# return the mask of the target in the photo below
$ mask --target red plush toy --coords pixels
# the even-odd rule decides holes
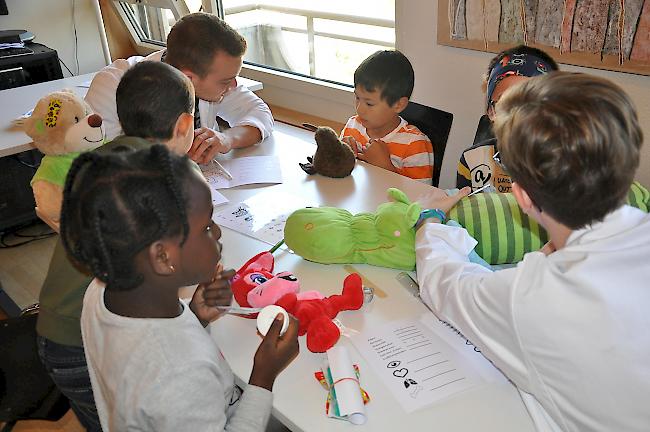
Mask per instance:
[[[273,275],[274,259],[270,252],[262,252],[251,259],[238,270],[231,282],[231,286],[235,299],[240,306],[247,307],[262,307],[272,304],[279,305],[299,320],[299,336],[307,334],[307,348],[313,352],[324,352],[336,344],[340,336],[340,330],[332,320],[341,311],[359,309],[363,303],[363,290],[360,276],[355,273],[345,278],[342,294],[325,297],[317,291],[299,292],[299,283],[296,277],[288,272],[283,272]],[[250,319],[255,315],[249,315]]]

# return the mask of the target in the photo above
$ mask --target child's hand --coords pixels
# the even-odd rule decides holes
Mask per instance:
[[[219,153],[226,153],[231,150],[232,145],[228,136],[222,133],[209,128],[202,127],[194,131],[194,137],[192,145],[188,153],[191,159],[200,164],[204,164],[209,162]]]
[[[556,251],[556,249],[553,243],[549,240],[540,250],[540,252],[544,253],[547,256],[551,254]]]
[[[465,197],[471,192],[471,188],[468,186],[463,188],[456,194],[452,196],[448,196],[446,192],[442,189],[436,188],[432,188],[432,190],[426,194],[422,196],[417,200],[424,209],[439,209],[443,211],[447,214],[461,199]]]
[[[346,136],[341,139],[341,141],[350,147],[353,152],[355,156],[355,158],[357,158],[359,153],[359,145],[355,138],[351,136]]]
[[[371,140],[369,144],[357,155],[358,159],[379,167],[392,171],[397,171],[391,161],[390,156],[386,143],[381,140]]]
[[[235,275],[235,270],[231,269],[224,271],[221,263],[217,266],[216,275],[210,282],[199,284],[194,294],[190,303],[190,308],[201,321],[205,325],[217,319],[221,315],[221,311],[215,306],[227,306],[231,304],[233,295],[230,285],[230,279]]]
[[[273,383],[282,370],[288,366],[299,353],[298,334],[298,322],[295,318],[291,317],[288,329],[283,336],[280,336],[280,331],[282,327],[283,318],[282,314],[278,314],[259,347],[254,357],[254,363],[249,382],[249,384],[268,389],[272,391]]]

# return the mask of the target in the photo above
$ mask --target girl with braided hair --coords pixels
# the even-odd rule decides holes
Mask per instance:
[[[263,431],[269,421],[272,399],[271,390],[276,377],[298,353],[297,324],[292,318],[288,331],[280,338],[281,318],[276,319],[257,351],[248,386],[244,391],[234,384],[234,376],[214,341],[203,327],[221,315],[216,306],[229,304],[232,299],[229,280],[234,274],[233,270],[224,271],[221,263],[220,229],[212,220],[212,204],[210,190],[200,172],[188,158],[174,155],[165,146],[156,145],[135,152],[127,147],[110,154],[87,153],[75,161],[67,178],[61,220],[61,235],[65,249],[74,261],[90,270],[96,278],[86,291],[81,319],[82,336],[96,404],[102,428],[106,431],[139,430],[173,431],[194,430]],[[178,299],[178,288],[199,283],[198,287],[189,305]]]

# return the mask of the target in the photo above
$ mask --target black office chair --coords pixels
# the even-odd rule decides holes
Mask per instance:
[[[495,138],[494,133],[492,129],[492,123],[488,116],[485,114],[481,116],[478,124],[473,143],[473,145]]]
[[[0,422],[5,422],[2,432],[10,431],[18,420],[59,420],[70,408],[68,400],[58,389],[41,363],[37,350],[36,333],[37,308],[32,308],[17,317],[7,319],[0,321]]]
[[[406,109],[400,114],[408,123],[416,126],[428,137],[432,143],[434,154],[434,169],[432,181],[432,185],[437,187],[439,183],[441,169],[445,150],[453,119],[453,114],[434,108],[422,105],[418,103],[410,101]]]

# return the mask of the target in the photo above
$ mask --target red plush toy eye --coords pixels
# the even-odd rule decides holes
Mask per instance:
[[[260,273],[252,273],[247,276],[250,278],[250,282],[251,282],[257,285],[260,285],[268,281],[268,278],[264,275]]]

